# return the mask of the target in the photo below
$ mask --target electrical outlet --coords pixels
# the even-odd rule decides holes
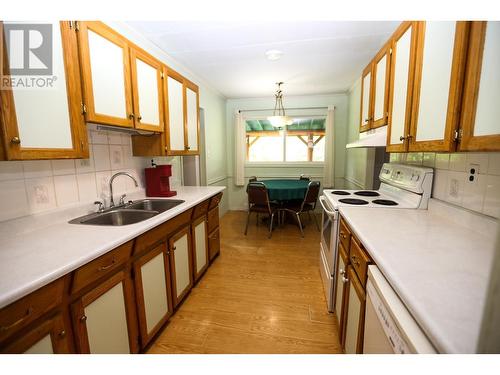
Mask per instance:
[[[468,176],[468,182],[471,183],[476,183],[477,179],[477,176],[479,172],[480,165],[478,164],[469,163],[468,167],[468,171],[469,175]]]
[[[458,179],[453,178],[450,180],[449,191],[449,195],[452,197],[458,198],[459,190],[459,183]]]

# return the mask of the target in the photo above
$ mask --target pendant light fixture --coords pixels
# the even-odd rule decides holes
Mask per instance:
[[[285,111],[283,105],[283,94],[280,86],[284,83],[282,82],[277,82],[278,89],[275,93],[275,105],[273,113],[273,116],[269,116],[268,119],[273,127],[283,127],[287,125],[291,125],[293,123],[293,119],[285,115]]]

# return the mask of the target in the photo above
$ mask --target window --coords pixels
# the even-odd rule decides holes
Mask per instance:
[[[271,125],[268,120],[246,120],[246,130],[247,162],[323,162],[325,157],[325,117],[315,117],[313,118],[302,118],[294,119],[293,124],[283,128],[276,128]]]

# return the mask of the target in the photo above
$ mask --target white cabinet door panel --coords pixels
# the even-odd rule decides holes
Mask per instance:
[[[206,222],[204,221],[200,223],[195,227],[195,238],[196,260],[196,273],[198,273],[204,268],[207,263],[207,258],[206,235]]]
[[[455,35],[456,22],[448,22],[438,21],[438,22],[425,22],[425,33],[423,51],[422,74],[420,89],[416,141],[422,141],[439,140],[445,138],[445,133],[452,66]]]
[[[68,104],[66,77],[63,53],[61,30],[58,22],[50,23],[52,30],[52,74],[54,78],[52,87],[40,88],[13,88],[12,92],[14,98],[19,136],[22,148],[63,149],[71,149],[73,145]],[[21,47],[23,43],[15,40],[16,34],[23,38],[24,32],[17,33],[14,29],[11,33],[11,47],[7,52],[10,59],[10,68],[17,67],[14,56],[22,55]],[[16,24],[24,24],[29,22],[16,22]],[[37,64],[43,64],[39,59]]]
[[[164,253],[162,252],[156,256],[141,267],[141,275],[143,291],[147,330],[149,332],[156,326],[169,310],[167,292],[164,257]]]
[[[181,296],[182,292],[189,286],[191,281],[190,276],[190,269],[189,248],[188,239],[187,235],[184,235],[174,243],[175,250],[174,251],[175,272],[176,290],[176,295],[177,297]]]
[[[139,59],[136,59],[137,79],[137,87],[139,103],[139,114],[141,117],[140,122],[152,125],[160,125],[159,103],[158,86],[158,76],[156,68],[146,63]]]
[[[357,294],[353,285],[351,283],[349,290],[349,301],[347,321],[346,325],[345,344],[345,354],[355,354],[357,349],[357,345],[358,337],[360,316],[361,306],[361,302]]]
[[[123,283],[120,282],[90,304],[84,308],[84,313],[87,318],[86,323],[90,352],[94,354],[123,354],[130,353],[124,296]]]
[[[123,52],[122,48],[96,33],[88,29],[88,38],[90,58],[90,66],[92,74],[92,82],[95,112],[99,114],[121,118],[127,118],[125,83],[124,78],[125,74],[124,69]]]
[[[362,125],[364,126],[368,124],[370,115],[369,113],[370,97],[371,74],[372,73],[368,73],[363,79],[363,87],[362,108],[362,114],[361,112],[362,120]]]
[[[183,89],[183,84],[172,77],[167,77],[168,91],[168,104],[169,124],[169,128],[170,150],[185,150],[184,135],[184,124]]]
[[[385,55],[376,65],[376,73],[375,77],[376,81],[375,87],[374,110],[374,121],[381,119],[385,116],[384,106],[385,102],[386,86],[386,79],[387,59]]]
[[[190,151],[198,151],[198,104],[197,93],[187,87],[186,92],[187,116],[188,145]]]
[[[482,62],[481,73],[477,103],[477,107],[474,128],[474,136],[479,136],[496,134],[500,134],[500,105],[499,105],[500,91],[500,22],[490,21],[487,23]]]
[[[390,144],[401,144],[404,142],[400,138],[401,136],[405,136],[405,126],[407,114],[406,109],[408,83],[410,64],[410,58],[411,40],[412,28],[410,27],[396,43],[393,53],[394,63],[394,72],[393,93],[391,94],[393,98],[390,141]]]

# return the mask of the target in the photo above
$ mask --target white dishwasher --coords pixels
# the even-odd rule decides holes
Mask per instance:
[[[363,353],[370,354],[381,354],[436,353],[436,351],[421,329],[380,271],[375,265],[368,266],[368,275],[365,320]]]

